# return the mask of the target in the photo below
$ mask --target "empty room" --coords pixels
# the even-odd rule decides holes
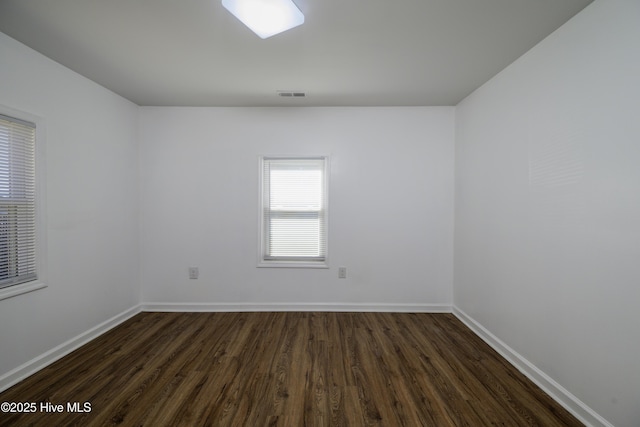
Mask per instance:
[[[640,426],[640,0],[215,0],[157,1],[0,0],[0,426],[103,425],[330,426]]]

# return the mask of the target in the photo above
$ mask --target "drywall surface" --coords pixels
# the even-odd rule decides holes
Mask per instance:
[[[454,108],[450,107],[420,108],[162,108],[144,107],[140,109],[141,209],[141,278],[143,303],[177,303],[212,308],[304,309],[308,307],[332,310],[355,304],[364,309],[402,308],[407,305],[424,309],[450,307],[452,279],[453,205],[453,148]],[[260,155],[330,155],[328,269],[257,268],[259,195],[258,160]],[[199,266],[200,279],[188,280],[188,266]],[[347,279],[337,278],[340,266],[347,267]]]
[[[456,112],[456,164],[454,304],[612,424],[621,427],[638,425],[640,414],[640,220],[640,2],[629,0],[598,0],[458,105]]]
[[[45,226],[40,235],[46,239],[44,281],[49,287],[0,301],[0,376],[126,310],[137,305],[139,297],[138,277],[137,152],[137,106],[0,33],[0,103],[3,107],[37,117],[44,128],[44,165],[46,174],[39,183],[40,190],[46,189],[44,207]]]

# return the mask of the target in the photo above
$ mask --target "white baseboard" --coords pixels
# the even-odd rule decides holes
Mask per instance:
[[[270,311],[274,312],[291,311],[301,311],[308,312],[312,311],[325,312],[404,312],[427,313],[451,313],[452,307],[448,304],[391,304],[369,303],[166,303],[148,302],[141,305],[142,311],[177,312],[259,312]]]
[[[490,332],[479,323],[457,307],[452,307],[453,314],[457,317],[475,333],[509,362],[561,405],[587,426],[597,427],[615,427],[542,371]]]
[[[119,314],[75,337],[59,345],[39,356],[8,372],[0,377],[0,392],[5,390],[75,350],[142,311],[140,306],[136,306]]]

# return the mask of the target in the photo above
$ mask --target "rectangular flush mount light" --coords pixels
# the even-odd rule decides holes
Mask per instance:
[[[291,0],[222,0],[222,5],[261,38],[264,39],[298,26],[304,23],[304,15]]]

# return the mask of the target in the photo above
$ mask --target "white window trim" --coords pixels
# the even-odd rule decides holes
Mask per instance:
[[[45,141],[45,122],[43,118],[38,116],[14,109],[0,104],[0,114],[29,122],[35,123],[36,127],[35,159],[36,165],[36,220],[36,259],[37,279],[24,283],[10,286],[0,289],[0,301],[47,287],[46,276],[46,250],[47,246],[46,237],[46,209],[45,204],[46,200]]]
[[[329,269],[329,198],[330,176],[330,155],[262,155],[258,157],[259,163],[259,188],[258,211],[258,228],[259,234],[257,256],[257,268],[295,268],[318,269]],[[298,261],[264,260],[264,247],[265,241],[263,216],[264,194],[263,188],[264,180],[263,170],[265,158],[299,159],[312,158],[320,158],[324,159],[324,177],[325,207],[326,213],[325,217],[326,243],[326,251],[324,261]]]

